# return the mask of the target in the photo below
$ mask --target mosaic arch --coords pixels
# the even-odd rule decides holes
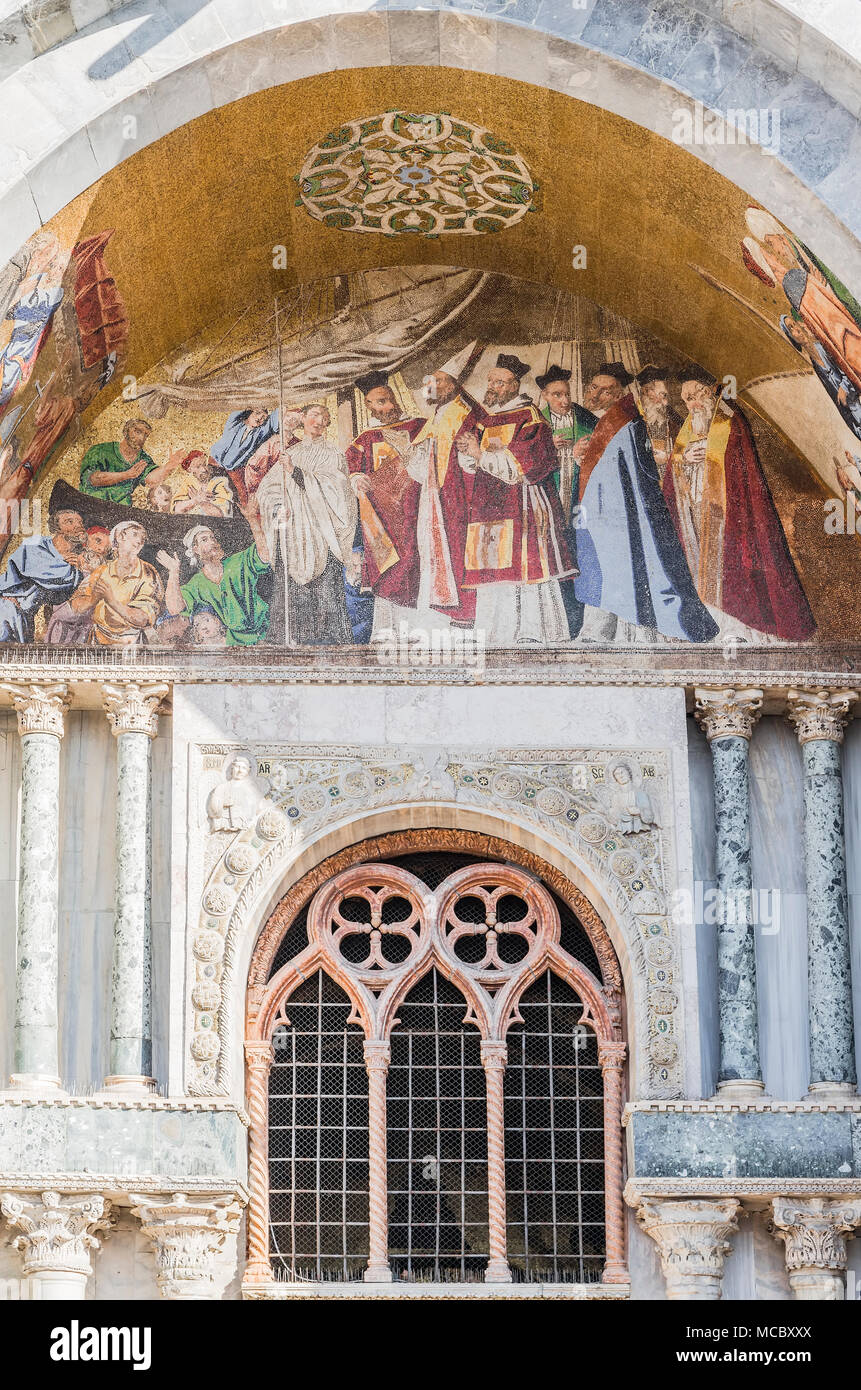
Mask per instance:
[[[861,497],[861,306],[812,249],[745,194],[673,145],[580,102],[498,78],[410,69],[327,75],[264,92],[183,127],[105,176],[20,249],[3,274],[5,336],[0,341],[0,481],[5,549],[0,563],[0,646],[188,653],[295,647],[371,648],[390,661],[416,647],[456,651],[741,643],[756,646],[858,640],[852,600],[861,574],[858,537],[845,520]],[[683,205],[655,214],[655,185],[687,189]],[[164,211],[156,234],[142,207],[157,182]],[[191,180],[213,215],[203,219],[181,194]]]

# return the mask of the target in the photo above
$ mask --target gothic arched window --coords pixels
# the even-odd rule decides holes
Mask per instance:
[[[278,1277],[301,1281],[530,1282],[578,1284],[625,1279],[621,1216],[621,1044],[588,936],[577,924],[563,926],[555,898],[533,877],[510,865],[426,854],[411,861],[355,865],[323,884],[303,914],[288,925],[289,949],[278,949],[248,1043],[251,1168],[248,1283]]]

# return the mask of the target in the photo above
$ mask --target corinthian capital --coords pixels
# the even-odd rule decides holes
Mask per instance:
[[[785,1244],[785,1258],[790,1284],[797,1300],[833,1300],[843,1298],[842,1274],[847,1264],[846,1236],[861,1223],[861,1198],[792,1198],[778,1197],[773,1199],[770,1229]]]
[[[231,1195],[204,1197],[194,1201],[183,1193],[174,1193],[168,1199],[131,1194],[132,1214],[140,1220],[143,1233],[151,1242],[158,1270],[158,1284],[162,1298],[176,1300],[219,1298],[222,1291],[221,1282],[217,1277],[226,1240],[237,1233],[242,1205]]]
[[[858,692],[851,689],[832,691],[824,689],[792,690],[788,691],[787,717],[795,726],[800,744],[815,740],[831,740],[842,744],[845,726],[851,717],[849,707],[858,697]]]
[[[65,712],[71,701],[68,687],[62,683],[24,686],[2,682],[0,688],[10,695],[18,717],[18,729],[21,736],[32,733],[48,733],[63,738]]]
[[[720,1297],[724,1260],[731,1247],[730,1237],[737,1229],[738,1201],[734,1198],[715,1199],[659,1199],[643,1200],[636,1213],[640,1225],[655,1241],[659,1249],[668,1299],[715,1300]]]
[[[0,1210],[12,1227],[18,1227],[22,1232],[10,1242],[23,1255],[23,1272],[25,1276],[46,1272],[66,1272],[88,1276],[91,1271],[90,1250],[98,1249],[101,1243],[94,1232],[111,1230],[117,1221],[108,1203],[101,1195],[93,1194],[63,1198],[57,1192],[47,1191],[36,1197],[24,1197],[6,1192],[0,1199]]]
[[[118,685],[106,684],[102,687],[104,705],[112,731],[115,736],[129,732],[141,732],[154,739],[157,733],[158,707],[170,690],[166,684],[143,685],[137,682],[124,682]]]
[[[695,693],[695,716],[710,742],[716,739],[731,737],[742,737],[750,741],[756,723],[760,716],[763,696],[763,690],[753,688],[740,690],[731,688],[696,688]]]

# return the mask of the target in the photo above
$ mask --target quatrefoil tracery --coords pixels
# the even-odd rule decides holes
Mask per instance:
[[[379,1036],[393,1021],[396,1004],[432,961],[463,991],[471,1014],[483,1013],[487,1021],[510,1014],[509,996],[516,991],[530,967],[558,943],[560,924],[553,900],[543,887],[521,871],[503,864],[475,864],[454,872],[433,892],[405,869],[384,865],[358,865],[337,876],[316,895],[309,912],[308,927],[312,947],[321,953],[335,978],[352,984]]]

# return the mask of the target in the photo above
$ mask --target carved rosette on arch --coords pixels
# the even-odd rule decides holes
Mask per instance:
[[[861,1196],[851,1199],[816,1197],[777,1197],[773,1199],[769,1228],[775,1236],[784,1242],[786,1264],[789,1280],[795,1299],[802,1301],[823,1300],[831,1301],[844,1299],[844,1275],[847,1265],[846,1235],[852,1235],[861,1222]]]
[[[787,717],[795,726],[798,739],[801,745],[814,740],[828,740],[843,743],[845,726],[851,718],[850,708],[858,698],[858,692],[853,689],[834,691],[823,689],[789,689],[787,703]]]
[[[105,684],[102,688],[103,702],[112,732],[116,736],[126,733],[142,733],[153,739],[157,736],[159,707],[169,692],[169,686],[165,684],[145,685],[132,681],[119,684]]]
[[[741,1204],[734,1198],[680,1199],[645,1199],[637,1209],[637,1221],[658,1245],[668,1300],[715,1300],[720,1299],[725,1256],[731,1251],[731,1237],[737,1230],[737,1216]]]
[[[355,826],[356,846],[333,857],[332,872],[361,860],[361,819],[377,809],[411,803],[473,806],[528,830],[536,826],[575,861],[608,903],[625,938],[625,951],[631,961],[634,1017],[638,1025],[639,1093],[661,1099],[683,1094],[682,1021],[678,989],[676,929],[668,908],[667,886],[675,880],[674,847],[666,810],[672,803],[667,756],[663,750],[472,750],[314,745],[268,745],[250,749],[237,744],[201,744],[190,749],[190,783],[200,787],[203,800],[231,757],[246,756],[256,769],[256,781],[270,785],[252,824],[229,838],[211,832],[189,850],[205,869],[200,916],[189,932],[189,1022],[187,1087],[191,1095],[229,1094],[236,961],[242,955],[245,933],[256,928],[259,903],[270,899],[306,843],[335,826]],[[592,907],[585,904],[597,930],[590,932],[611,993],[622,983],[606,931]]]
[[[46,1274],[66,1274],[79,1277],[84,1284],[92,1271],[91,1252],[98,1249],[101,1243],[96,1233],[109,1233],[117,1222],[109,1202],[99,1194],[65,1197],[54,1191],[45,1191],[35,1197],[6,1193],[0,1197],[0,1211],[12,1227],[22,1231],[10,1243],[23,1257],[23,1275]]]
[[[181,1192],[162,1199],[132,1194],[132,1214],[140,1220],[142,1232],[151,1242],[158,1271],[158,1285],[161,1297],[168,1300],[220,1299],[227,1279],[225,1259],[238,1230],[242,1207],[232,1194],[194,1199]]]
[[[741,737],[750,741],[756,724],[760,717],[763,697],[762,689],[706,688],[696,688],[695,693],[695,718],[703,729],[709,742],[722,738]]]

